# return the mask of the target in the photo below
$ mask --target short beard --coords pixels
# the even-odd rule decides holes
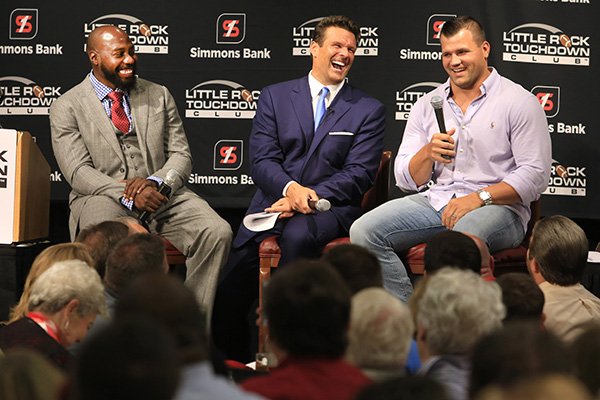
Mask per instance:
[[[105,78],[110,82],[117,88],[127,91],[135,84],[136,80],[136,76],[135,74],[136,70],[135,66],[130,67],[133,69],[134,74],[133,78],[129,80],[125,80],[121,79],[115,71],[108,70],[107,68],[100,64],[100,68]]]

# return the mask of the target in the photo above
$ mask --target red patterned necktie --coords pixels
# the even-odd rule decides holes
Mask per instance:
[[[119,130],[125,134],[129,132],[130,124],[129,120],[125,112],[123,104],[123,100],[124,92],[111,91],[107,96],[112,100],[111,113],[111,119],[115,127]]]

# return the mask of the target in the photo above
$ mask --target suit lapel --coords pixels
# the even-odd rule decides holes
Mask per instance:
[[[119,157],[124,164],[125,162],[123,153],[115,133],[112,123],[108,117],[104,108],[101,102],[98,98],[88,77],[86,79],[88,84],[86,92],[81,101],[85,109],[89,110],[93,122],[97,127],[100,133]]]
[[[308,77],[298,79],[298,84],[293,90],[291,96],[292,104],[306,141],[308,142],[313,133],[314,118],[312,108],[310,91],[308,83]]]
[[[341,90],[332,103],[328,108],[328,110],[322,122],[317,129],[307,154],[306,161],[310,158],[324,138],[327,136],[331,129],[348,111],[351,105],[352,93],[350,86],[346,83]]]

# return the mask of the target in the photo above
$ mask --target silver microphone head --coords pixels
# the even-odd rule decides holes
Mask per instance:
[[[434,109],[439,109],[443,108],[443,100],[441,96],[436,95],[431,98],[430,103]]]
[[[167,173],[165,178],[164,183],[169,186],[171,186],[175,183],[178,176],[179,176],[178,172],[174,169],[170,169]]]
[[[331,204],[329,200],[325,199],[322,198],[317,201],[315,205],[315,210],[319,211],[320,212],[324,212],[330,210],[331,206]]]

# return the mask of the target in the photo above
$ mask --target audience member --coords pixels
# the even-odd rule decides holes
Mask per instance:
[[[136,317],[111,323],[100,330],[83,345],[77,360],[73,381],[73,400],[129,400],[133,399],[156,400],[172,400],[177,388],[179,376],[179,366],[176,349],[171,336],[155,323],[142,317]]]
[[[352,244],[343,244],[332,248],[324,254],[321,259],[329,263],[340,275],[350,289],[353,295],[366,288],[382,288],[383,284],[381,269],[378,260],[370,251],[363,247]],[[421,365],[415,340],[412,340],[406,364],[406,368],[409,373],[414,374],[419,370]]]
[[[414,330],[414,326],[408,307],[398,299],[381,288],[374,288],[363,289],[354,295],[351,302],[351,314],[349,336],[349,343],[346,355],[347,360],[360,368],[369,377],[376,382],[404,375]]]
[[[528,268],[534,280],[539,286],[545,297],[544,311],[546,328],[552,331],[560,338],[568,342],[572,340],[583,331],[583,327],[586,323],[600,319],[600,299],[595,296],[581,285],[580,281],[587,261],[588,247],[588,241],[583,230],[574,222],[566,217],[557,215],[544,218],[537,222],[533,230],[528,251]]]
[[[38,277],[31,287],[30,298],[28,304],[29,312],[26,317],[19,319],[0,329],[0,348],[4,351],[17,347],[26,347],[36,350],[47,357],[59,367],[65,369],[70,365],[71,357],[67,348],[85,337],[96,316],[105,312],[106,307],[101,280],[96,271],[80,260],[68,260],[56,263]]]
[[[104,277],[106,265],[106,261],[111,250],[113,250],[118,242],[128,236],[129,232],[128,226],[121,222],[115,221],[106,221],[90,226],[80,231],[75,240],[77,242],[84,243],[90,248],[91,254],[95,262],[96,269],[101,277]]]
[[[596,321],[585,326],[584,330],[580,335],[576,337],[570,348],[574,362],[575,374],[586,386],[595,398],[600,398],[600,321]]]
[[[58,400],[62,395],[66,388],[66,378],[64,374],[40,354],[30,349],[12,349],[2,358],[0,358],[0,399],[7,400]]]
[[[513,322],[481,339],[473,349],[470,383],[470,393],[472,398],[481,390],[490,385],[506,388],[520,381],[529,379],[552,373],[571,374],[572,368],[568,352],[565,345],[553,334],[540,328],[539,323],[531,321]]]
[[[256,395],[244,392],[223,378],[215,375],[209,360],[209,345],[206,326],[206,318],[199,306],[192,292],[179,280],[173,277],[160,274],[147,274],[136,279],[128,289],[124,291],[115,309],[115,320],[125,320],[140,315],[151,319],[159,324],[174,338],[179,359],[182,364],[181,377],[175,400],[190,400],[202,398],[214,400],[259,399]],[[161,301],[157,301],[156,293],[161,293]]]
[[[396,378],[373,384],[361,390],[355,400],[449,400],[445,388],[438,382],[430,378],[419,376],[405,377]]]
[[[500,288],[493,282],[487,282],[471,271],[448,268],[443,268],[428,278],[422,296],[417,304],[416,321],[417,331],[416,338],[423,364],[420,374],[435,379],[446,387],[449,397],[454,400],[467,399],[468,381],[470,366],[469,354],[477,341],[484,335],[500,327],[505,314],[505,309],[502,303]]]
[[[592,400],[592,398],[579,381],[572,377],[561,375],[553,374],[521,382],[507,389],[492,388],[485,390],[473,400],[578,400]]]
[[[120,241],[110,254],[106,262],[106,273],[104,277],[104,294],[108,311],[106,317],[99,317],[90,332],[90,336],[107,324],[114,314],[114,309],[119,298],[121,291],[129,285],[135,278],[144,274],[157,272],[166,274],[168,270],[163,240],[154,235],[140,233],[131,235]],[[77,347],[71,351],[79,351]]]
[[[340,275],[350,289],[352,294],[354,294],[366,288],[383,286],[381,268],[377,259],[372,253],[365,248],[357,245],[349,244],[344,244],[333,247],[322,256],[322,260],[329,263]]]
[[[27,308],[31,290],[31,287],[40,275],[56,262],[61,261],[74,259],[83,261],[93,267],[94,262],[87,246],[79,243],[64,243],[51,246],[42,251],[34,260],[32,264],[24,284],[23,292],[19,301],[15,307],[11,311],[8,324],[24,317],[30,310]]]
[[[472,270],[479,275],[482,265],[482,259],[479,248],[471,238],[465,234],[457,231],[443,231],[431,238],[427,243],[424,253],[424,257],[425,271],[429,274],[444,267],[453,267],[463,269]]]
[[[125,287],[132,282],[134,278],[148,272],[158,272],[167,273],[169,268],[167,263],[164,245],[162,241],[159,237],[149,234],[133,234],[132,235],[120,241],[115,249],[110,254],[107,260],[107,267],[104,282],[108,292],[117,298],[119,292]]]
[[[504,322],[526,319],[532,319],[538,321],[543,324],[544,320],[543,308],[544,306],[544,295],[529,274],[514,272],[501,275],[496,281],[502,290],[502,299],[507,311]]]
[[[348,342],[347,333],[350,316],[350,292],[339,275],[327,264],[321,261],[303,261],[293,262],[275,275],[264,290],[264,313],[273,351],[280,362],[279,366],[266,376],[250,378],[241,384],[244,388],[274,400],[283,399],[291,400],[296,399],[308,400],[315,399],[352,399],[359,389],[371,382],[359,369],[347,363],[343,358]]]

